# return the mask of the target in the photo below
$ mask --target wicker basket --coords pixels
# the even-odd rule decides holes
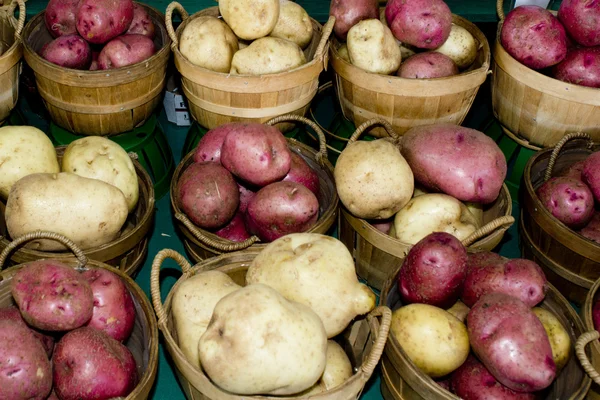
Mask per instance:
[[[600,90],[568,83],[552,78],[525,66],[509,55],[497,39],[494,47],[492,75],[492,104],[494,113],[506,134],[525,147],[536,150],[553,146],[567,133],[581,131],[588,133],[596,141],[600,141]],[[501,26],[504,19],[503,0],[497,0],[497,8]]]
[[[191,364],[179,348],[177,334],[173,321],[171,306],[173,294],[183,281],[197,273],[216,269],[228,274],[238,285],[245,285],[245,275],[250,264],[260,251],[252,249],[223,255],[201,262],[192,267],[179,253],[169,249],[164,249],[157,254],[152,264],[151,279],[152,298],[160,329],[164,336],[166,347],[176,366],[176,373],[187,398],[191,400],[241,400],[245,399],[278,400],[290,400],[303,398],[299,396],[238,396],[222,390],[211,382],[204,372]],[[391,318],[391,311],[386,307],[377,307],[365,318],[358,318],[338,337],[353,364],[355,373],[350,379],[335,388],[310,397],[316,400],[354,400],[358,398],[378,363],[387,339]],[[161,298],[159,279],[161,265],[166,258],[173,258],[182,269],[183,274],[172,288],[163,305]]]
[[[330,50],[330,61],[335,74],[336,91],[344,116],[358,126],[368,120],[375,118],[382,118],[388,121],[398,133],[402,134],[412,127],[438,123],[451,123],[460,125],[466,116],[482,83],[486,80],[490,63],[490,49],[485,35],[474,24],[459,16],[453,14],[453,23],[467,29],[480,44],[476,60],[469,69],[455,76],[431,79],[411,79],[388,75],[370,73],[349,63],[338,54],[340,44],[335,37],[331,39]],[[372,135],[382,137],[386,135],[385,131],[379,128],[372,131]]]
[[[520,245],[523,257],[537,262],[543,269],[548,279],[566,298],[580,306],[584,303],[586,297],[595,280],[600,279],[600,244],[588,239],[566,226],[551,214],[541,203],[535,191],[543,182],[551,177],[553,171],[560,171],[574,163],[584,159],[594,150],[600,150],[600,146],[589,141],[589,135],[581,133],[567,134],[555,147],[540,151],[530,158],[524,170],[523,204],[520,220]],[[576,139],[586,139],[586,146]]]
[[[390,332],[382,360],[382,391],[385,400],[460,400],[460,398],[446,390],[424,373],[410,360],[393,334]],[[585,399],[591,384],[591,380],[580,365],[572,350],[570,358],[550,387],[544,391],[542,399],[547,400],[581,400]],[[566,329],[571,339],[571,346],[574,347],[577,339],[585,330],[582,320],[564,297],[552,285],[548,285],[548,289],[544,300],[539,306],[552,312]],[[402,306],[397,284],[397,276],[400,268],[397,268],[387,279],[381,292],[380,305],[385,305],[394,310]]]
[[[11,0],[8,5],[0,6],[0,126],[6,120],[17,103],[19,90],[19,76],[21,72],[21,59],[23,51],[21,36],[25,21],[26,11],[24,0]],[[13,16],[17,5],[19,9],[19,17],[18,22]]]
[[[312,148],[291,138],[287,138],[289,148],[301,156],[314,171],[318,174],[320,183],[320,192],[318,196],[320,206],[318,222],[307,232],[326,234],[334,223],[337,217],[339,199],[335,187],[333,175],[333,167],[327,158],[327,154],[324,135],[313,122],[304,117],[291,114],[274,118],[266,123],[270,125],[276,125],[283,121],[298,121],[306,124],[313,128],[320,138],[320,151],[316,151]],[[193,163],[193,150],[183,158],[173,174],[170,193],[171,203],[176,220],[176,226],[184,235],[183,243],[192,259],[197,262],[216,255],[250,248],[255,249],[263,249],[267,243],[260,243],[258,237],[254,236],[243,242],[237,243],[220,237],[193,224],[182,211],[176,198],[177,190],[177,185],[182,174],[189,165]]]
[[[25,243],[32,240],[47,239],[52,239],[60,242],[68,247],[72,253],[71,258],[63,258],[58,261],[79,270],[84,270],[90,267],[106,269],[118,275],[123,281],[131,293],[136,311],[135,323],[132,334],[124,343],[132,353],[136,361],[139,380],[138,384],[124,400],[143,400],[148,398],[156,377],[158,362],[158,331],[156,319],[149,300],[143,291],[129,276],[118,270],[98,261],[89,260],[81,250],[71,241],[64,236],[49,232],[39,231],[21,236],[10,243],[9,246],[5,247],[0,255],[0,270],[10,253]],[[0,272],[0,307],[7,307],[15,304],[11,294],[11,282],[15,274],[22,268],[18,265]],[[57,260],[51,256],[47,258]]]
[[[338,225],[339,238],[346,246],[354,256],[358,275],[368,283],[368,285],[380,290],[385,280],[404,258],[411,245],[382,232],[365,220],[355,217],[344,207],[340,206]],[[507,187],[504,183],[497,199],[492,203],[485,206],[483,214],[483,226],[471,235],[465,242],[470,248],[490,251],[500,243],[506,231],[514,222],[512,215],[512,200]],[[349,143],[356,141],[365,130],[376,124],[382,125],[391,137],[397,137],[395,131],[386,120],[374,119],[361,124],[350,138]]]
[[[209,129],[234,121],[247,121],[263,123],[275,117],[286,114],[304,115],[317,91],[319,75],[327,64],[326,58],[328,41],[335,20],[332,16],[323,28],[313,19],[313,34],[312,41],[304,51],[308,63],[292,70],[274,74],[256,75],[231,75],[227,73],[220,73],[197,66],[188,61],[180,52],[178,46],[179,38],[189,21],[201,16],[219,16],[218,7],[211,7],[196,13],[190,17],[181,4],[172,1],[166,11],[166,22],[172,42],[175,65],[181,75],[183,92],[188,101],[189,110],[193,118],[202,126]],[[184,20],[175,32],[172,25],[172,13],[176,9]],[[283,126],[280,130],[287,130],[290,126]]]
[[[86,257],[112,266],[131,276],[135,275],[143,263],[148,251],[148,240],[155,211],[155,201],[153,184],[148,174],[136,159],[132,159],[138,177],[139,189],[139,199],[135,209],[130,212],[119,237],[103,245],[83,250]],[[73,259],[73,252],[52,252],[33,250],[26,247],[15,251],[10,260],[14,265],[39,259],[50,258],[61,260]],[[5,204],[0,201],[0,250],[9,246],[11,242],[5,222]],[[56,148],[59,159],[59,163],[67,146],[60,146]],[[29,246],[36,245],[30,242]]]
[[[593,382],[587,397],[588,400],[600,400],[600,374],[597,372],[600,368],[600,343],[598,340],[600,337],[600,333],[596,330],[594,326],[592,310],[595,302],[600,298],[598,298],[600,283],[600,279],[597,279],[588,292],[581,312],[582,317],[586,332],[581,335],[577,341],[576,346],[576,353],[584,369],[588,374],[592,378]],[[585,350],[586,345],[590,345],[592,363]]]
[[[170,40],[164,22],[164,16],[155,9],[142,3],[138,3],[148,12],[155,26],[156,34],[154,41],[157,52],[145,61],[117,69],[92,71],[69,69],[48,62],[38,54],[44,44],[48,43],[52,38],[44,23],[44,10],[33,17],[27,24],[23,32],[24,42],[24,58],[35,73],[37,88],[52,119],[56,124],[72,132],[83,135],[113,135],[130,131],[144,123],[151,115],[162,99],[167,65],[170,55]]]

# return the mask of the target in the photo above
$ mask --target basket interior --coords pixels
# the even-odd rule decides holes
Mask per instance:
[[[15,18],[13,17],[4,18],[0,17],[0,56],[6,52],[15,43],[15,39],[14,35],[17,22]]]

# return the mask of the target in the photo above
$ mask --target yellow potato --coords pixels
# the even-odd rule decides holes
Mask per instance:
[[[457,302],[450,308],[445,311],[447,311],[458,319],[462,322],[464,323],[468,314],[470,310],[471,309],[462,302],[463,301],[457,300]]]
[[[224,20],[238,37],[247,40],[254,40],[266,36],[272,31],[276,24],[279,17],[280,7],[279,0],[219,0],[219,10]]]
[[[458,25],[452,24],[451,30],[448,39],[439,47],[432,51],[441,53],[451,58],[460,69],[464,69],[470,66],[474,62],[477,55],[479,43],[468,30]]]
[[[327,362],[321,379],[310,389],[302,393],[303,396],[311,395],[311,396],[334,388],[344,383],[344,382],[352,377],[353,371],[351,363],[347,355],[341,346],[333,340],[328,340],[327,347]]]
[[[549,339],[552,351],[553,358],[556,365],[557,371],[561,370],[568,361],[571,353],[571,341],[568,333],[556,316],[551,312],[540,307],[534,307],[532,310],[534,313],[542,323]]]
[[[382,24],[378,19],[367,19],[359,22],[350,28],[347,37],[347,44],[349,56],[352,64],[366,71],[379,74],[390,74],[395,72],[401,64],[401,51],[390,29]]]
[[[337,51],[338,51],[339,56],[346,61],[350,63],[351,63],[348,52],[348,49],[346,43],[342,43],[344,44],[341,44]]]
[[[293,42],[283,39],[272,37],[265,37],[253,41],[249,46],[238,51],[234,55],[232,60],[230,74],[243,74],[256,75],[277,73],[290,70],[306,63],[306,59],[304,54],[299,46]]]
[[[288,40],[293,42],[303,49],[308,46],[311,41],[313,33],[313,28],[311,20],[308,14],[304,8],[295,2],[287,0],[280,0],[280,7],[279,18],[273,30],[271,31],[270,36]]]

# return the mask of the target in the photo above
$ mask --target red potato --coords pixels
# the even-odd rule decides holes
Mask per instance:
[[[119,276],[110,271],[99,268],[91,268],[82,273],[84,278],[88,281],[92,290],[94,298],[94,305],[92,318],[86,325],[103,331],[115,340],[122,341],[126,340],[130,335],[134,327],[136,312],[134,303],[131,294],[124,283]]]
[[[9,320],[0,320],[0,399],[33,400],[44,400],[50,393],[52,386],[52,371],[50,362],[43,346],[27,327]]]
[[[48,357],[51,357],[53,351],[54,345],[54,338],[49,335],[36,330],[28,326],[23,319],[20,312],[18,308],[13,306],[8,307],[0,308],[0,321],[5,320],[11,321],[16,324],[18,324],[29,329],[32,334],[38,339],[44,348]]]
[[[541,390],[549,386],[556,376],[556,368],[549,339],[542,324],[530,307],[517,298],[503,293],[491,293],[482,296],[470,311],[467,317],[467,326],[471,348],[490,373],[501,383],[509,388],[518,392],[532,392]]]
[[[220,162],[222,144],[225,138],[228,133],[237,129],[238,128],[243,128],[243,124],[238,122],[231,122],[233,123],[224,124],[212,129],[208,130],[198,143],[195,149],[193,158],[194,162],[205,162],[207,161]]]
[[[534,400],[538,397],[532,393],[522,393],[516,392],[499,383],[480,361],[476,359],[473,355],[469,355],[466,361],[456,370],[452,373],[451,380],[451,385],[454,393],[464,400]]]
[[[239,189],[240,201],[238,209],[239,212],[244,213],[246,212],[248,205],[252,199],[256,194],[256,192],[243,185],[238,182],[237,181],[238,189]]]
[[[555,217],[564,224],[573,229],[577,229],[585,226],[590,220],[594,211],[594,198],[592,192],[588,186],[581,181],[574,178],[564,177],[553,177],[542,184],[536,191],[537,196],[544,207]]]
[[[362,20],[369,19],[379,19],[379,7],[378,0],[331,0],[330,6],[329,15],[333,15],[336,19],[334,26],[334,33],[340,40],[345,41],[350,28]]]
[[[205,163],[194,163],[188,166],[183,173],[177,185],[177,199],[182,210],[195,225],[206,229],[214,229],[222,227],[232,219],[238,208],[240,198],[237,184],[232,175],[218,163],[207,162]]]
[[[566,82],[589,87],[600,88],[600,47],[594,47],[592,48],[578,48],[568,51],[566,57],[558,64],[553,67],[552,72],[552,76],[557,79]]]
[[[385,10],[385,15],[387,23],[396,39],[404,43],[424,49],[434,49],[441,46],[447,39],[450,33],[452,22],[452,14],[447,4],[442,0],[391,0],[387,2]]]
[[[56,37],[73,34],[77,33],[76,24],[76,16],[77,10],[80,0],[50,0],[45,9],[44,19],[46,27],[53,37]]]
[[[98,62],[98,57],[100,52],[92,50],[92,60],[90,64],[89,69],[90,71],[94,71],[99,69]]]
[[[581,45],[586,46],[596,46],[600,45],[600,3],[596,0],[562,0],[561,4],[558,11],[558,18],[572,38]]]
[[[221,164],[234,175],[251,185],[264,186],[284,178],[291,168],[291,154],[285,138],[281,132],[275,127],[258,123],[242,123],[239,129],[232,131],[226,136],[221,149]]]
[[[494,292],[498,292],[513,296],[521,300],[530,307],[534,307],[544,299],[545,295],[547,280],[541,268],[534,261],[523,259],[504,259],[494,262],[490,262],[478,268],[473,268],[469,270],[466,276],[460,297],[463,303],[471,308],[480,298],[486,294]]]
[[[486,266],[491,264],[492,265],[504,262],[505,260],[503,257],[496,253],[488,251],[480,251],[482,252],[468,253],[467,262],[467,271],[471,271],[472,269],[479,268]]]
[[[438,379],[434,380],[439,386],[448,391],[451,391],[451,385],[450,378],[447,378],[443,379]]]
[[[317,196],[319,195],[320,184],[318,175],[307,163],[302,157],[291,150],[291,164],[289,172],[281,181],[287,181],[299,183],[306,187]]]
[[[103,44],[125,32],[129,27],[133,19],[134,8],[132,0],[81,0],[77,12],[76,21],[77,32],[90,43]]]
[[[54,391],[54,389],[50,394],[50,396],[45,400],[60,400]]]
[[[558,175],[559,176],[564,176],[582,180],[582,174],[584,162],[586,160],[581,160],[571,165],[567,168],[561,171]]]
[[[436,52],[425,52],[412,55],[401,64],[396,74],[398,76],[403,78],[424,79],[437,78],[457,75],[459,72],[458,68],[454,61],[449,57],[443,54]]]
[[[145,8],[138,3],[134,3],[133,7],[133,18],[131,23],[125,34],[140,34],[146,36],[151,39],[153,39],[155,35],[155,27],[153,22],[151,18]]]
[[[116,397],[126,397],[136,386],[138,379],[135,359],[128,348],[102,331],[89,327],[82,327],[66,333],[57,343],[54,355],[52,360],[54,387],[55,392],[61,400],[77,400],[110,399]]]
[[[398,276],[398,289],[404,300],[408,303],[422,303],[444,308],[452,306],[458,298],[466,273],[467,252],[465,248],[457,238],[450,234],[443,232],[435,232],[426,236],[414,245],[409,251]]]
[[[315,195],[303,185],[293,182],[276,182],[262,188],[250,202],[246,214],[246,223],[249,233],[257,235],[262,241],[269,242],[287,234],[307,231],[317,223],[319,211],[319,204]]]
[[[89,321],[92,315],[94,301],[92,291],[88,283],[78,271],[55,260],[39,260],[23,264],[19,271],[15,274],[11,283],[11,292],[24,320],[30,325],[38,329],[49,331],[64,331],[74,329],[83,325]]]
[[[587,238],[600,244],[600,212],[595,211],[591,219],[586,226],[579,231],[580,234]]]
[[[435,124],[413,127],[404,133],[401,152],[413,172],[415,180],[427,188],[445,193],[462,201],[481,203],[492,203],[498,196],[507,173],[507,163],[504,155],[494,140],[478,130],[450,124]]]
[[[145,36],[137,34],[125,34],[113,39],[104,45],[98,56],[98,68],[103,70],[119,68],[141,62],[151,57],[155,52],[155,46],[152,40]]]
[[[77,69],[88,69],[92,59],[92,53],[89,45],[82,37],[77,34],[71,34],[58,37],[49,43],[42,49],[41,56],[48,61],[52,63],[66,68]]]
[[[387,235],[390,231],[392,227],[394,219],[392,218],[393,219],[379,220],[369,220],[369,223],[374,227],[380,231]]]
[[[500,41],[504,49],[519,62],[532,69],[541,69],[555,65],[564,59],[567,53],[567,42],[565,29],[555,16],[547,10],[541,7],[532,5],[516,7],[506,15],[500,35]]]
[[[596,151],[587,157],[584,161],[582,169],[582,179],[585,184],[590,188],[596,202],[600,204],[600,151]]]
[[[236,242],[241,242],[251,237],[246,228],[244,218],[244,214],[238,211],[229,223],[222,228],[215,232],[216,235],[223,238]]]

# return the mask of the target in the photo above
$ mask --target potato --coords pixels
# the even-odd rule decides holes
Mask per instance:
[[[558,176],[564,176],[582,180],[582,175],[583,167],[585,160],[585,159],[576,162],[572,164],[560,171],[557,175]]]
[[[467,260],[467,270],[470,271],[476,268],[481,268],[488,265],[495,265],[504,263],[506,261],[505,258],[498,254],[490,251],[479,251],[472,253],[468,253]]]
[[[588,185],[593,195],[596,202],[600,204],[600,151],[597,151],[586,157],[582,166],[582,172],[581,176],[584,183]]]
[[[470,308],[465,305],[462,301],[458,300],[457,299],[456,303],[446,310],[448,312],[464,323],[468,314],[470,310]]]
[[[337,51],[338,51],[338,55],[343,59],[349,63],[351,63],[351,62],[348,51],[347,45],[348,44],[345,43],[341,44]]]
[[[573,229],[578,229],[584,227],[591,220],[594,210],[594,197],[592,192],[588,186],[582,181],[575,178],[563,177],[552,177],[536,189],[536,193],[542,205],[555,217],[567,226]]]
[[[519,62],[532,69],[542,69],[557,64],[565,58],[567,51],[567,42],[565,30],[559,21],[550,11],[535,5],[525,5],[514,8],[506,15],[500,35],[500,43],[506,51]]]
[[[462,201],[477,202],[486,204],[492,202],[498,197],[507,172],[507,165],[506,158],[494,140],[478,130],[450,124],[434,124],[414,127],[404,133],[401,151],[413,172],[416,181],[430,189],[448,194]]]
[[[119,68],[139,63],[151,57],[156,51],[154,43],[149,37],[139,34],[124,34],[113,39],[104,45],[98,56],[98,69],[103,70]]]
[[[379,5],[377,0],[331,0],[329,11],[329,14],[335,17],[336,19],[333,32],[340,40],[345,41],[347,38],[347,34],[351,27],[362,20],[378,18],[379,14]]]
[[[248,204],[249,204],[256,194],[256,191],[241,183],[236,181],[239,191],[240,199],[240,203],[238,209],[239,212],[244,213],[247,211]]]
[[[129,27],[125,33],[128,34],[140,34],[148,37],[151,39],[153,39],[155,35],[155,27],[153,22],[151,18],[145,8],[138,3],[134,3],[133,19]]]
[[[78,5],[81,0],[49,0],[46,6],[44,16],[45,25],[53,37],[63,36],[77,33],[76,24],[76,16]]]
[[[583,46],[595,46],[600,45],[600,4],[594,1],[584,0],[562,0],[558,12],[558,18],[572,38],[579,44]]]
[[[477,41],[469,31],[461,26],[460,25],[452,24],[448,39],[439,47],[433,50],[434,51],[445,55],[452,59],[458,68],[462,70],[467,68],[476,60],[479,44]]]
[[[231,131],[239,127],[243,127],[242,123],[235,122],[223,124],[207,131],[202,137],[196,146],[193,158],[194,162],[205,162],[210,161],[220,163],[221,149],[226,135]]]
[[[8,320],[15,324],[25,327],[37,338],[42,345],[48,357],[52,356],[54,346],[55,342],[54,336],[48,333],[39,331],[27,325],[21,314],[20,310],[16,306],[12,306],[4,307],[0,308],[0,321],[4,320]]]
[[[588,87],[600,88],[600,47],[594,47],[592,48],[582,48],[570,49],[567,53],[566,57],[552,68],[552,76],[562,81]]]
[[[580,234],[585,237],[600,244],[600,212],[596,211],[593,215],[591,219],[586,226],[579,231]]]
[[[353,369],[350,361],[343,349],[335,340],[328,340],[327,345],[327,361],[323,375],[315,385],[307,391],[301,394],[305,396],[310,396],[330,390],[342,384],[347,380],[351,378],[353,374]]]
[[[270,33],[275,27],[279,17],[280,9],[280,4],[279,0],[219,0],[219,11],[225,21],[233,31],[237,37],[247,40],[252,40],[264,37]]]
[[[449,6],[442,0],[414,0],[410,1],[402,0],[391,0],[387,2],[385,10],[385,15],[387,23],[395,37],[400,41],[424,49],[433,49],[442,45],[447,39],[450,33],[452,22],[452,16]]]
[[[63,35],[58,37],[43,47],[41,55],[44,59],[52,63],[66,68],[77,69],[85,69],[89,68],[92,58],[91,50],[89,44],[80,36],[77,34]]]
[[[236,242],[241,242],[246,240],[250,238],[251,236],[247,230],[245,224],[244,215],[245,214],[238,209],[238,212],[234,216],[227,225],[214,232],[214,234],[225,239],[230,240]]]
[[[541,322],[526,304],[517,298],[503,293],[490,293],[481,297],[468,314],[467,319],[468,334],[471,346],[474,352],[489,371],[499,382],[513,390],[520,392],[532,392],[541,390],[549,386],[556,376],[556,366],[553,359],[551,346],[547,335]]]
[[[557,371],[559,371],[565,366],[569,359],[571,352],[571,341],[568,333],[557,317],[551,312],[540,307],[534,307],[532,310],[542,323],[547,334],[551,345],[553,358],[556,365]]]
[[[229,26],[222,20],[216,17],[210,16],[201,16],[191,20],[186,25],[181,35],[179,43],[179,49],[182,55],[195,65],[214,71],[219,72],[228,73],[231,68],[231,63],[234,53],[237,52],[239,47],[237,38]]]
[[[280,0],[280,8],[279,17],[275,26],[269,35],[275,37],[288,40],[294,42],[302,49],[306,48],[311,41],[313,33],[313,28],[311,20],[308,14],[304,8],[295,2],[287,0]]]
[[[461,240],[466,238],[477,229],[477,222],[467,207],[454,197],[440,193],[429,193],[411,199],[403,208],[399,210],[394,219],[394,236],[403,242],[410,244],[414,244],[433,232],[446,232]]]
[[[400,65],[396,75],[403,78],[422,79],[427,79],[444,77],[456,75],[459,73],[457,66],[451,58],[443,54],[435,52],[424,52],[422,53],[418,53],[410,57]]]
[[[264,37],[254,41],[247,47],[236,52],[232,59],[230,73],[235,74],[259,75],[266,74],[272,74],[291,70],[306,63],[306,59],[304,54],[299,46],[293,42],[283,39],[272,37]]]
[[[114,186],[100,180],[81,177],[66,171],[57,174],[39,173],[26,176],[13,185],[6,206],[5,215],[8,232],[12,238],[38,230],[50,231],[62,234],[72,240],[82,249],[87,249],[105,244],[117,238],[127,218],[128,210],[126,199],[122,192]],[[50,251],[65,250],[64,245],[48,239],[40,239],[29,243],[26,247],[42,251]]]
[[[132,0],[81,0],[77,10],[77,20],[76,24],[77,30],[82,37],[91,43],[98,44],[103,44],[123,33],[127,30],[133,20],[134,8]]]
[[[0,196],[4,199],[6,199],[13,184],[24,176],[35,173],[56,173],[60,172],[60,168],[55,149],[51,141],[45,133],[37,128],[32,126],[4,126],[0,128]]]
[[[283,181],[297,182],[306,187],[317,196],[319,195],[320,185],[319,177],[317,174],[298,153],[291,151],[291,163],[290,170],[287,175],[283,179]]]
[[[98,179],[117,187],[122,191],[125,196],[129,212],[134,210],[139,199],[139,188],[138,177],[133,163],[129,155],[120,145],[106,137],[96,136],[88,136],[71,142],[67,147],[62,158],[61,167],[62,172],[70,172],[83,177]]]
[[[390,327],[390,335],[394,336],[406,354],[421,371],[431,377],[442,377],[457,369],[466,360],[469,353],[469,339],[465,325],[452,315],[446,311],[437,307],[425,304],[414,303],[394,310],[392,314],[392,321]]]
[[[366,71],[379,74],[390,74],[397,70],[401,62],[401,52],[389,28],[385,26],[377,19],[367,19],[359,22],[348,31],[347,42],[348,53],[352,64]]]

